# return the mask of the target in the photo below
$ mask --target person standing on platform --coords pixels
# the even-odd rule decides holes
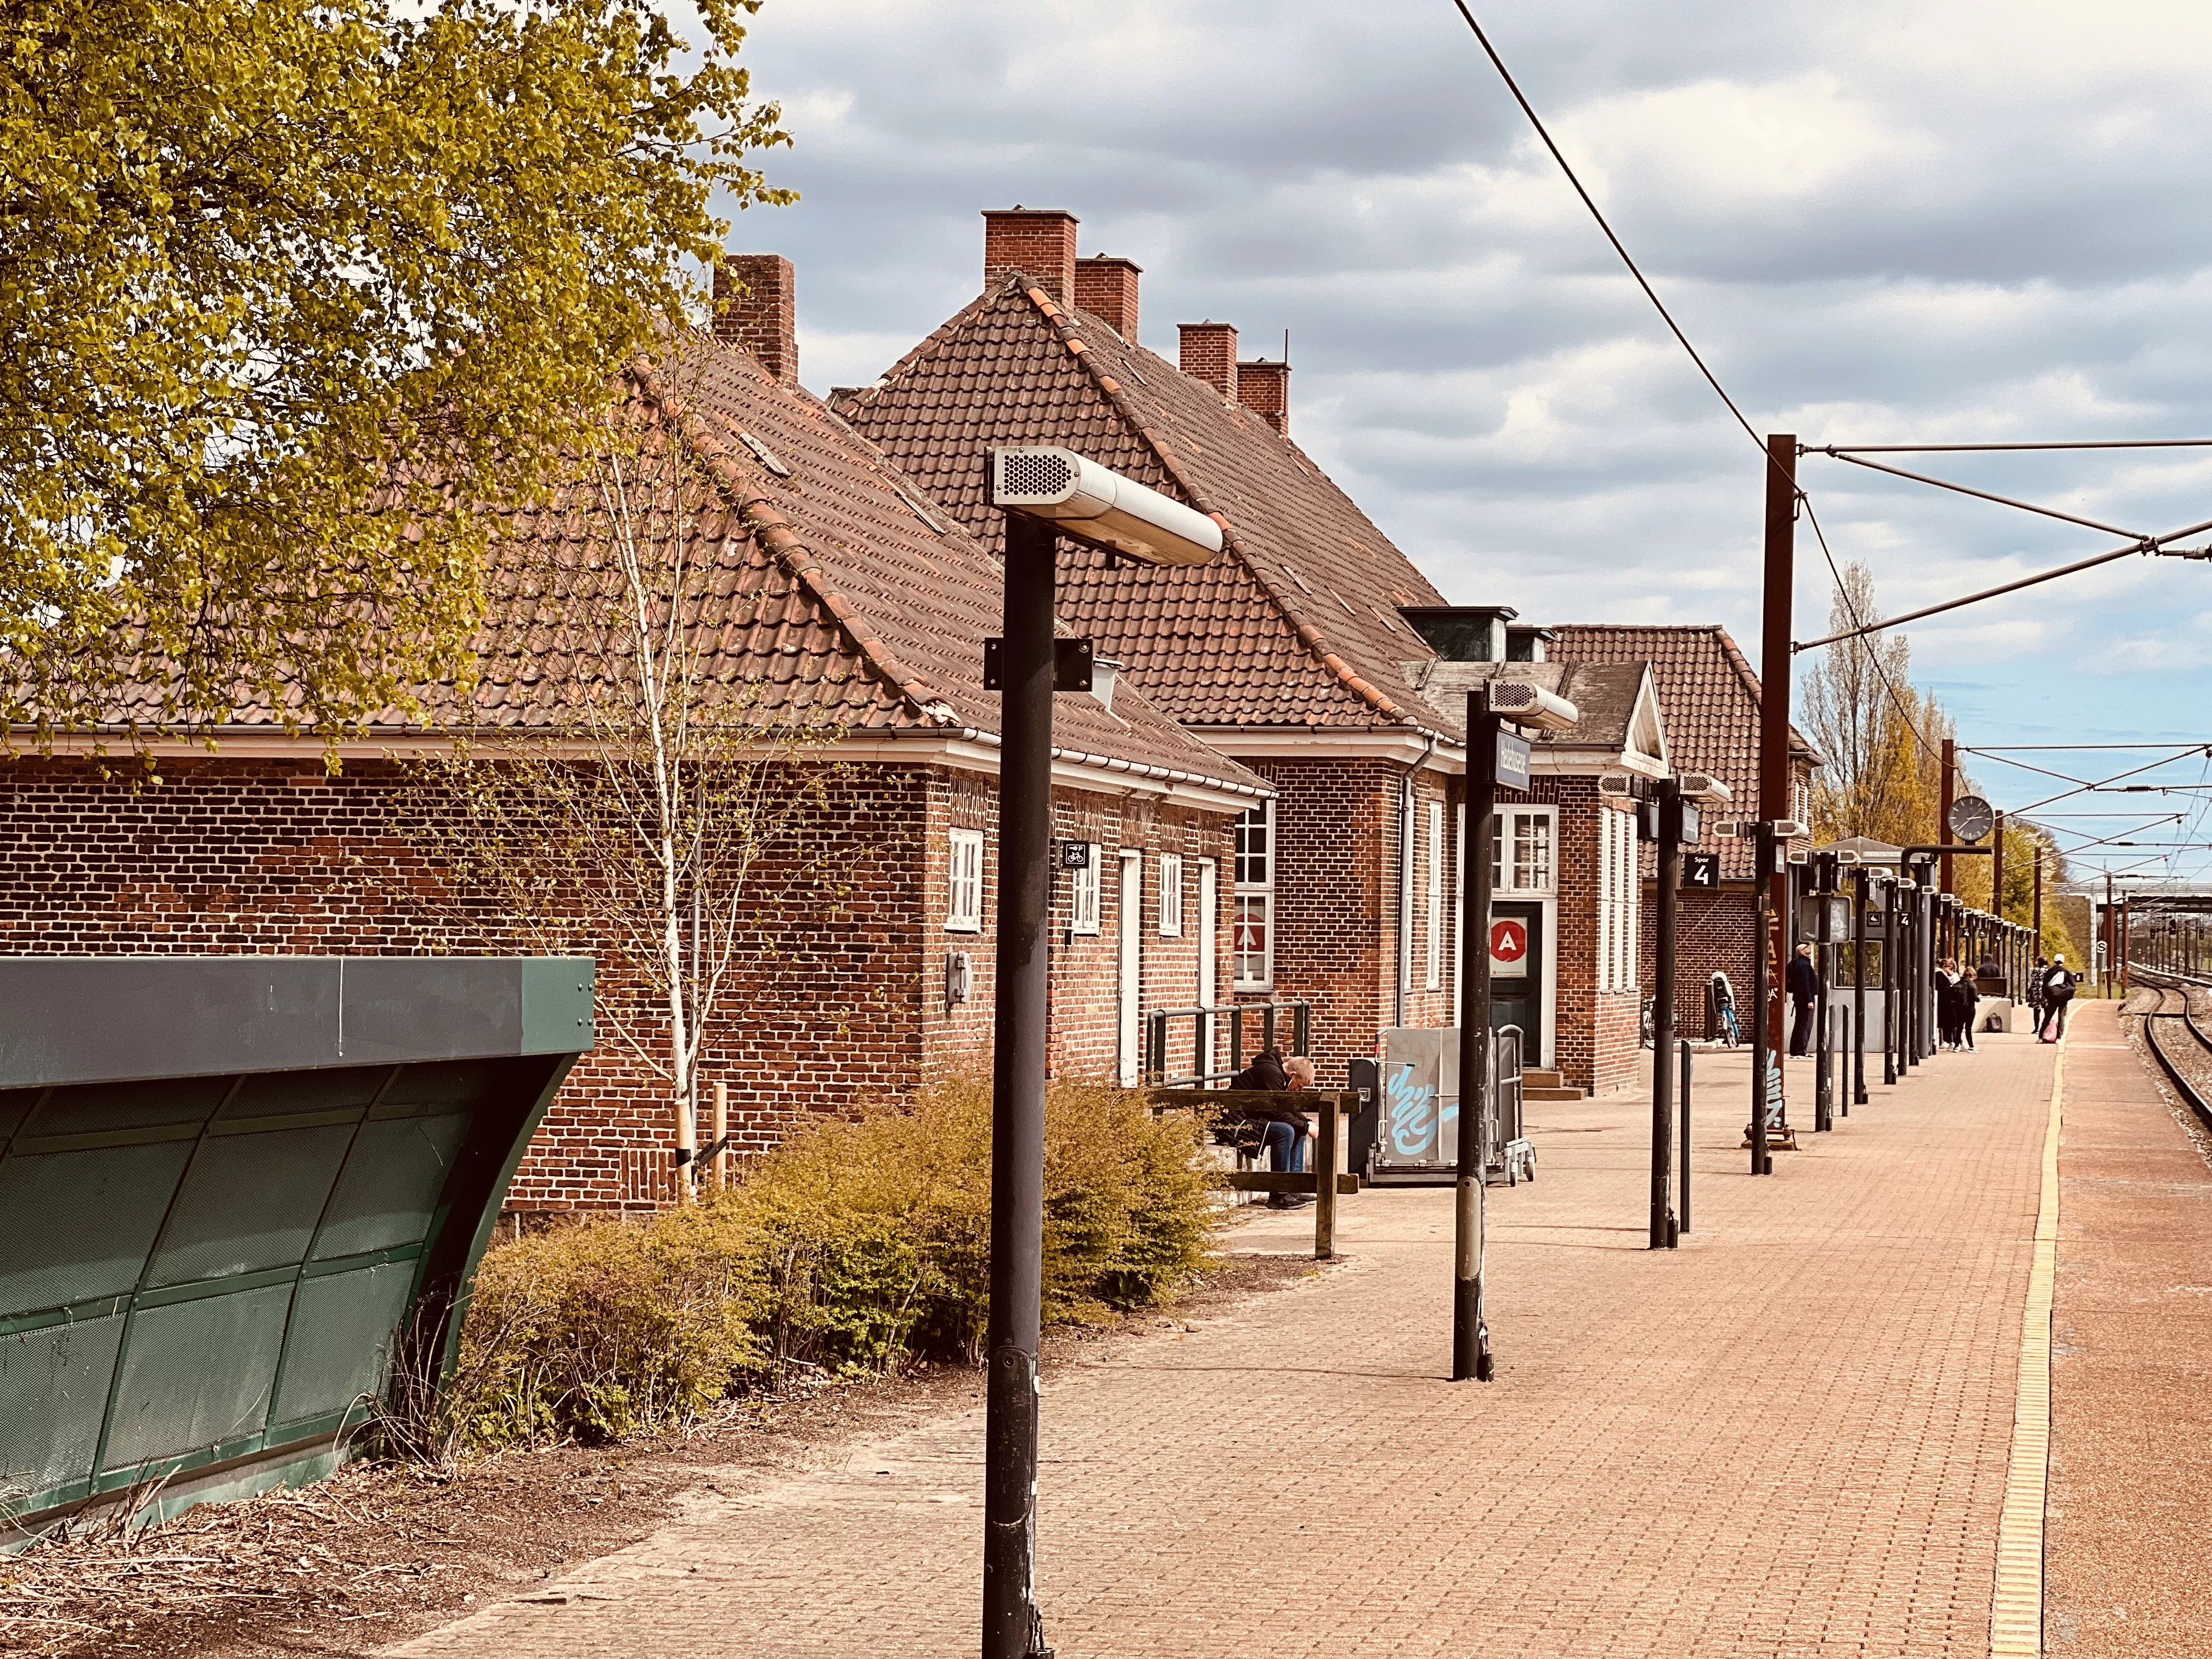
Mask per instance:
[[[2039,977],[2043,1006],[2039,1025],[2039,1040],[2053,1043],[2063,1037],[2068,1006],[2074,995],[2076,978],[2067,968],[2063,952],[2055,956]]]
[[[1975,1048],[1974,1030],[1978,1018],[1978,1008],[1980,994],[1977,973],[1966,971],[1962,969],[1956,980],[1956,990],[1960,1012],[1960,1029],[1965,1048],[1971,1051]]]
[[[2027,988],[2027,997],[2033,1016],[2034,1027],[2039,1036],[2045,1019],[2043,978],[2048,968],[2047,959],[2039,952],[2034,957]]]
[[[1818,973],[1812,960],[1812,945],[1801,942],[1789,964],[1786,987],[1795,1009],[1789,1052],[1796,1057],[1808,1054],[1815,1023],[1814,1011],[1820,990]]]

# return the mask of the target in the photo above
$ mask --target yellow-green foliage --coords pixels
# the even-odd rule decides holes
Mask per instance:
[[[459,1440],[481,1446],[614,1436],[685,1423],[725,1395],[795,1365],[841,1375],[890,1368],[907,1358],[973,1358],[980,1350],[988,1312],[990,1103],[988,1083],[963,1079],[931,1088],[906,1107],[823,1125],[789,1140],[732,1191],[638,1227],[609,1220],[517,1242],[490,1253],[480,1271],[464,1333],[462,1360],[445,1405]],[[1168,1297],[1209,1259],[1212,1219],[1195,1124],[1180,1115],[1156,1121],[1135,1097],[1103,1085],[1060,1082],[1048,1093],[1042,1310],[1047,1322],[1082,1322]]]

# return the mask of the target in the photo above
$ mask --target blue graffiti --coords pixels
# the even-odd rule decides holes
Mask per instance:
[[[1404,1158],[1419,1157],[1432,1149],[1437,1127],[1437,1089],[1432,1085],[1413,1082],[1416,1063],[1407,1060],[1389,1077],[1385,1088],[1389,1135],[1393,1150]]]

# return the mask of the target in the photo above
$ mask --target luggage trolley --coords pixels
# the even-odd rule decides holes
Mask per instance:
[[[1460,1090],[1457,1028],[1390,1028],[1382,1033],[1382,1057],[1351,1062],[1349,1081],[1364,1103],[1352,1126],[1349,1150],[1354,1167],[1369,1186],[1449,1186],[1456,1177]],[[1535,1151],[1527,1136],[1522,1106],[1523,1033],[1510,1024],[1492,1034],[1489,1119],[1483,1135],[1485,1184],[1514,1184],[1535,1178]]]

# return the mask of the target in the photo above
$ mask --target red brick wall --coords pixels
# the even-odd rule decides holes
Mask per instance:
[[[1239,994],[1243,1001],[1307,1000],[1313,1005],[1312,1048],[1323,1081],[1341,1084],[1348,1060],[1374,1055],[1381,1030],[1396,1024],[1401,933],[1401,767],[1385,761],[1248,761],[1277,787],[1274,988],[1268,994]],[[1441,1027],[1453,1023],[1450,952],[1457,906],[1456,872],[1449,867],[1455,798],[1440,775],[1425,772],[1417,777],[1410,975],[1406,984],[1405,1024]],[[1427,804],[1443,803],[1447,862],[1442,982],[1434,993],[1425,989]],[[1224,894],[1231,891],[1234,869],[1224,863]]]
[[[456,933],[447,878],[400,833],[395,767],[357,761],[333,778],[318,760],[165,760],[161,784],[134,793],[83,761],[23,759],[0,767],[0,953],[514,953],[534,946],[487,908],[465,937]],[[833,769],[749,878],[754,915],[770,942],[733,973],[706,1038],[706,1075],[727,1084],[733,1134],[744,1153],[768,1151],[798,1122],[908,1092],[923,1078],[989,1065],[997,789],[991,781],[938,769],[858,765]],[[1053,1009],[1055,1062],[1072,1070],[1110,1073],[1115,1058],[1115,855],[1122,845],[1146,848],[1146,996],[1182,1006],[1196,1000],[1196,860],[1214,855],[1228,892],[1228,817],[1061,791],[1054,801],[1060,832],[1109,841],[1101,937],[1064,945],[1069,878],[1057,875]],[[618,1013],[640,1032],[655,1023],[635,987],[602,968],[599,1046],[572,1072],[516,1178],[509,1205],[529,1212],[647,1206],[669,1197],[673,1117],[667,1088],[618,1034]],[[950,825],[986,829],[985,928],[980,936],[945,933]],[[1157,938],[1157,854],[1161,848],[1186,854],[1186,937]],[[944,951],[969,949],[976,966],[971,1000],[948,1012],[944,1001]]]

